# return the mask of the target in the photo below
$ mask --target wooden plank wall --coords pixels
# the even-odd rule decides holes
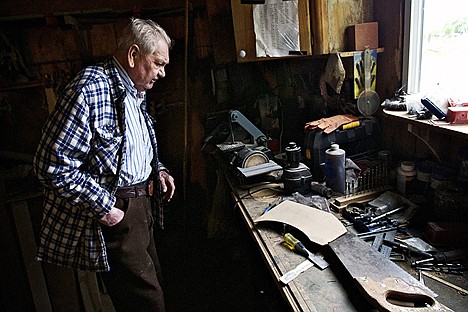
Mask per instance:
[[[346,28],[355,24],[374,21],[373,14],[372,1],[366,0],[320,0],[312,2],[312,22],[314,41],[313,51],[315,55],[336,52],[348,51],[345,42]]]
[[[193,160],[196,165],[188,168],[191,172],[189,182],[198,192],[198,200],[207,194],[205,160],[201,151],[206,112],[211,110],[213,101],[210,66],[212,50],[209,25],[204,1],[190,1],[189,45],[185,51],[185,30],[184,1],[141,1],[137,7],[131,1],[95,1],[91,2],[69,1],[38,1],[22,3],[8,0],[0,2],[0,32],[6,35],[24,59],[27,66],[34,75],[34,82],[26,87],[21,83],[27,79],[5,81],[0,79],[0,98],[9,105],[0,111],[1,130],[0,141],[0,151],[24,152],[29,155],[35,152],[48,109],[45,87],[59,88],[86,65],[99,61],[111,54],[116,44],[116,36],[132,14],[140,14],[142,18],[152,18],[164,27],[175,42],[170,62],[166,69],[166,78],[159,81],[155,88],[148,93],[149,109],[158,121],[158,141],[161,152],[161,157],[174,175],[178,190],[176,201],[181,197],[182,181],[184,110],[185,87],[188,86],[190,103],[189,112],[189,160]],[[1,263],[8,269],[1,277],[5,285],[10,285],[8,291],[0,297],[2,306],[20,311],[30,311],[34,309],[27,278],[22,266],[23,261],[15,234],[15,228],[6,206],[1,203],[2,255],[8,255]],[[33,208],[39,214],[32,216],[34,222],[40,222],[41,202]],[[189,75],[185,78],[184,65],[189,61]],[[2,174],[9,168],[3,161],[0,170]],[[173,219],[168,218],[167,227],[171,227]],[[73,19],[65,13],[74,13]],[[4,190],[2,200],[8,195]],[[102,12],[96,16],[91,12]],[[206,202],[195,203],[206,206]],[[193,213],[198,214],[198,207]],[[177,219],[177,226],[181,226]]]

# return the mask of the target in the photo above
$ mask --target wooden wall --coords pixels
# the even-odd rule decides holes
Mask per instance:
[[[188,25],[188,46],[185,50],[185,1],[140,1],[136,3],[122,0],[111,2],[101,0],[88,3],[76,1],[38,1],[27,4],[4,0],[0,6],[0,29],[20,51],[34,80],[42,81],[44,85],[21,93],[39,92],[39,96],[30,96],[36,103],[28,106],[38,120],[33,120],[22,112],[18,115],[21,120],[16,126],[31,125],[35,136],[29,137],[20,130],[12,131],[17,136],[3,135],[0,150],[12,150],[30,153],[34,151],[40,127],[47,114],[47,97],[40,94],[41,90],[49,87],[58,89],[83,66],[101,60],[111,53],[115,45],[116,36],[131,15],[156,19],[176,41],[167,70],[167,76],[149,92],[149,107],[158,120],[158,131],[162,158],[173,170],[179,183],[196,184],[205,189],[209,189],[206,176],[205,155],[200,151],[205,133],[205,120],[212,114],[234,108],[241,109],[250,117],[256,118],[257,110],[255,104],[258,98],[270,93],[278,97],[295,124],[286,126],[290,136],[284,140],[300,136],[301,123],[321,117],[325,110],[318,86],[318,80],[326,62],[326,58],[310,58],[294,61],[276,61],[241,64],[236,64],[230,1],[190,1],[190,11]],[[382,99],[391,95],[400,86],[401,46],[401,1],[379,1],[359,0],[356,7],[360,8],[363,21],[378,20],[380,24],[380,45],[385,47],[385,52],[379,54],[378,93]],[[343,15],[343,5],[334,5],[330,1],[327,10]],[[333,34],[329,42],[335,50],[338,46],[337,32],[329,32]],[[3,114],[4,124],[14,124],[9,114]],[[334,13],[327,17],[329,27],[335,26]],[[27,148],[18,143],[29,141]],[[187,76],[185,66],[188,61]]]
[[[171,61],[167,68],[167,77],[160,81],[148,95],[150,109],[159,121],[159,135],[162,157],[170,167],[175,169],[175,174],[181,174],[179,167],[183,159],[184,125],[184,108],[186,101],[185,90],[193,92],[200,101],[191,101],[191,117],[189,121],[199,123],[197,115],[209,109],[211,89],[209,66],[202,65],[210,60],[211,41],[207,15],[203,1],[190,1],[188,29],[190,36],[186,52],[185,47],[185,1],[140,1],[136,3],[127,1],[96,1],[83,3],[79,1],[38,1],[31,3],[19,3],[11,1],[3,1],[0,7],[0,30],[8,41],[18,52],[29,72],[28,76],[19,70],[0,81],[0,92],[12,108],[10,114],[2,114],[3,125],[12,125],[11,129],[3,131],[0,149],[34,153],[41,127],[47,115],[47,99],[44,90],[50,88],[57,93],[81,67],[103,60],[111,54],[116,44],[116,37],[131,16],[153,19],[163,26],[176,43],[171,53]],[[37,84],[34,88],[24,88],[23,81],[32,81]],[[184,65],[188,60],[190,73],[186,74]],[[34,131],[22,135],[23,129],[33,128]],[[27,104],[30,112],[26,114],[22,106]],[[201,138],[194,138],[196,142],[201,144]],[[198,128],[196,135],[203,135]],[[5,87],[16,89],[4,91]],[[34,133],[33,139],[28,135]]]
[[[34,307],[12,216],[8,200],[13,196],[40,190],[31,168],[30,160],[36,149],[43,125],[48,115],[48,107],[53,97],[83,66],[100,61],[112,53],[116,43],[116,37],[131,16],[153,19],[161,25],[176,42],[170,56],[170,63],[166,69],[166,78],[159,81],[148,94],[149,109],[158,121],[157,129],[161,158],[173,173],[178,188],[175,201],[181,200],[184,180],[183,163],[187,162],[187,185],[198,190],[200,197],[209,192],[206,180],[205,159],[201,151],[205,117],[212,108],[214,100],[211,87],[211,40],[205,1],[190,1],[188,22],[186,27],[185,1],[94,1],[90,2],[74,1],[49,1],[17,2],[8,0],[0,2],[0,52],[8,52],[20,67],[4,66],[4,57],[0,63],[0,171],[0,218],[2,280],[8,291],[3,291],[0,300],[3,308],[12,311],[33,311]],[[31,204],[36,231],[41,217],[41,202],[36,201]],[[178,220],[171,223],[174,218],[169,215],[167,227],[183,227]],[[9,177],[11,171],[21,171],[13,177]],[[186,28],[189,33],[189,40],[186,46]],[[188,126],[187,136],[184,131],[186,121]],[[183,153],[187,145],[187,156]],[[190,167],[190,160],[196,164]],[[184,112],[187,104],[187,117]]]

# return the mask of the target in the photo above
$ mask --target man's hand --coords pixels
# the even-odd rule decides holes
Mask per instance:
[[[107,214],[100,219],[99,220],[100,223],[102,224],[110,227],[117,224],[122,220],[124,216],[124,212],[121,210],[115,207],[113,207]]]
[[[173,177],[166,171],[162,170],[159,173],[159,179],[163,196],[163,200],[169,202],[173,196],[175,191],[175,186]]]

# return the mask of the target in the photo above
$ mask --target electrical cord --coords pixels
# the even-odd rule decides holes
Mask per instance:
[[[243,198],[250,197],[255,198],[254,194],[256,194],[262,191],[269,190],[273,191],[277,193],[282,193],[284,192],[283,188],[279,187],[261,187],[263,188],[259,188],[253,191],[252,192],[252,188],[250,188],[248,189],[248,193],[240,197],[240,199],[245,199]],[[276,196],[277,194],[273,195],[271,196]]]

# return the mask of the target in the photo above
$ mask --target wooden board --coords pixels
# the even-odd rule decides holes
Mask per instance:
[[[318,0],[313,2],[312,11],[312,24],[314,41],[313,50],[314,55],[325,54],[346,51],[346,27],[360,23],[372,21],[372,12],[371,1],[365,0]]]
[[[36,251],[35,237],[27,203],[25,199],[24,201],[16,201],[11,203],[11,208],[15,223],[24,263],[27,274],[31,292],[34,302],[35,308],[39,311],[52,311],[52,306],[49,299],[49,295],[46,283],[40,262],[36,261],[33,256]]]
[[[343,225],[334,215],[309,206],[287,200],[285,200],[272,209],[267,213],[255,220],[256,223],[268,221],[277,222],[290,225],[301,231],[312,241],[322,246],[327,244],[347,232]]]
[[[324,270],[314,267],[301,274],[295,279],[287,285],[283,285],[279,280],[282,275],[294,268],[306,258],[292,251],[283,244],[283,233],[276,228],[267,223],[254,224],[254,220],[261,216],[268,204],[267,202],[256,200],[254,196],[248,196],[248,192],[237,189],[234,185],[230,186],[237,191],[232,194],[237,203],[243,219],[250,233],[258,245],[266,265],[285,300],[290,306],[292,311],[347,311],[351,312],[363,310],[360,302],[351,302],[349,292],[339,280],[335,272],[330,267]],[[312,249],[310,250],[320,254],[320,250]],[[308,248],[312,247],[304,241]]]

